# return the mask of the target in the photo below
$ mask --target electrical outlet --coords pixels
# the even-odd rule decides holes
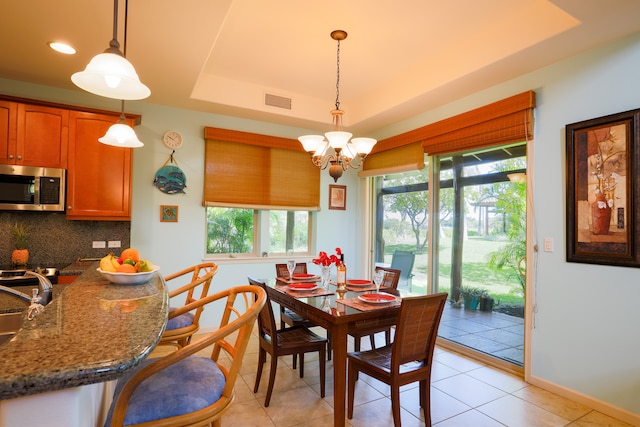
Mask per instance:
[[[553,252],[554,248],[553,247],[553,238],[544,238],[544,251],[547,252]]]
[[[104,241],[93,241],[92,244],[92,248],[106,248],[106,242]]]
[[[120,248],[121,246],[121,241],[108,241],[108,247],[111,248]]]

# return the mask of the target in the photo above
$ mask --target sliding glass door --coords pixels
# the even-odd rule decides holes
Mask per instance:
[[[526,172],[526,144],[522,143],[467,152],[454,153],[428,158],[431,174],[425,171],[377,177],[376,262],[390,264],[396,251],[412,251],[415,255],[409,290],[414,293],[448,292],[450,301],[443,316],[439,332],[440,337],[462,348],[488,355],[517,366],[523,366],[524,328],[524,272],[526,245],[526,189],[523,177]]]

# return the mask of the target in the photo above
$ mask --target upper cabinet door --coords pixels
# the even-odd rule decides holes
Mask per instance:
[[[16,144],[17,116],[18,104],[14,102],[0,100],[0,163],[5,164],[11,164],[15,163]]]
[[[132,149],[109,146],[99,142],[98,138],[102,137],[110,126],[118,121],[117,116],[71,111],[69,126],[69,164],[67,180],[67,219],[112,220],[131,220],[131,185]],[[133,120],[128,120],[129,125],[133,126]]]
[[[25,104],[18,104],[17,129],[17,142],[15,154],[15,164],[29,166],[67,168],[68,132],[69,111],[65,109]]]

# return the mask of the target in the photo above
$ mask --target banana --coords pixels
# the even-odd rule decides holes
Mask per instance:
[[[109,253],[111,254],[107,255],[100,260],[100,266],[101,270],[111,272],[115,272],[116,270],[111,260],[115,258],[114,257],[113,253]]]
[[[111,255],[111,262],[113,267],[113,271],[116,271],[120,264],[117,260],[118,259],[112,252]]]

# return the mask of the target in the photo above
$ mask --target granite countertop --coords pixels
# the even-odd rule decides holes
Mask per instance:
[[[96,271],[97,263],[93,263],[73,284],[65,285],[63,289],[36,319],[24,322],[23,327],[12,339],[0,346],[0,400],[7,399],[116,379],[144,359],[157,344],[166,326],[168,311],[168,296],[164,279],[157,273],[145,284],[124,286],[111,284]],[[11,296],[0,293],[0,299]]]

